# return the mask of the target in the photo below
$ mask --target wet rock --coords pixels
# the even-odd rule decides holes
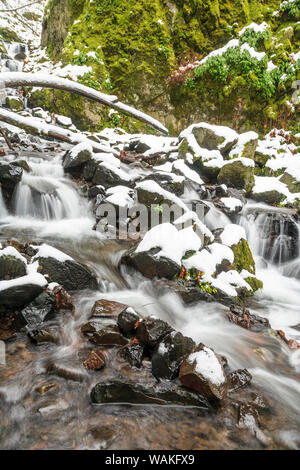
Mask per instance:
[[[41,329],[37,329],[27,332],[28,336],[33,343],[36,344],[47,343],[45,342],[57,343],[58,339],[54,334],[49,331]]]
[[[91,351],[87,360],[83,362],[84,367],[88,369],[89,370],[99,370],[105,367],[106,363],[106,353],[100,350],[94,350],[92,351]]]
[[[127,265],[132,266],[143,274],[146,278],[152,279],[156,277],[160,277],[164,278],[171,279],[180,271],[180,267],[177,263],[170,259],[162,256],[158,258],[156,256],[161,250],[161,248],[154,248],[150,250],[143,252],[135,252],[134,250],[130,250],[121,258],[121,263]]]
[[[131,308],[129,307],[121,313],[119,314],[118,319],[118,325],[122,332],[123,331],[125,335],[134,331],[138,322],[140,318],[136,312]]]
[[[88,195],[89,199],[93,199],[97,197],[97,196],[101,196],[101,198],[99,202],[103,201],[102,200],[105,196],[105,189],[103,186],[99,185],[98,186],[94,186],[90,187],[88,191]]]
[[[76,145],[70,150],[66,153],[63,159],[63,167],[66,172],[71,172],[75,168],[81,167],[90,160],[91,160],[93,152],[91,144],[86,143],[80,143]]]
[[[43,417],[52,418],[53,418],[57,417],[59,413],[65,411],[69,408],[69,404],[64,400],[60,399],[55,402],[39,408],[38,411]]]
[[[35,284],[31,284],[29,281],[28,284],[20,285],[15,285],[6,289],[0,291],[0,313],[4,309],[12,310],[25,307],[24,306],[32,301],[44,291],[41,285]]]
[[[185,358],[196,346],[194,342],[191,338],[183,336],[180,332],[172,332],[163,338],[163,339],[155,349],[152,356],[152,370],[153,374],[156,378],[160,378],[172,380],[176,378],[179,374],[180,365]]]
[[[124,304],[118,302],[106,300],[105,299],[101,299],[96,301],[93,307],[92,312],[92,317],[109,318],[116,318],[124,311],[128,308],[128,306]]]
[[[56,306],[56,297],[52,292],[48,291],[44,291],[37,297],[21,312],[27,324],[31,326],[39,324],[46,320],[50,315],[54,313]]]
[[[163,295],[167,292],[173,292],[181,297],[184,303],[188,304],[197,302],[201,301],[210,302],[215,301],[214,296],[202,290],[198,287],[193,285],[189,285],[179,280],[156,280],[153,285],[157,290],[159,295]]]
[[[185,178],[171,173],[157,172],[151,174],[142,180],[142,181],[153,180],[166,190],[179,196],[183,195],[184,191],[184,184]]]
[[[12,195],[17,184],[21,181],[23,172],[22,168],[21,168],[9,163],[0,163],[0,183],[5,197],[10,198]]]
[[[167,335],[173,331],[173,328],[167,323],[161,320],[154,317],[148,317],[142,320],[137,328],[136,333],[137,338],[143,346],[145,346],[150,349],[152,349]]]
[[[114,166],[107,166],[103,162],[97,165],[92,181],[94,185],[101,185],[108,188],[121,185],[131,187],[134,182],[128,178],[126,172],[122,172],[117,168],[112,167]]]
[[[133,367],[140,368],[142,365],[142,360],[144,352],[144,348],[139,344],[128,344],[128,345],[122,348],[121,347],[120,353],[119,353],[121,357]]]
[[[97,318],[93,319],[93,318],[81,326],[81,330],[84,335],[90,336],[94,333],[99,331],[105,327],[109,326],[114,327],[116,326],[116,323],[113,319],[111,322],[107,321],[101,318]]]
[[[36,391],[41,395],[43,395],[47,393],[54,388],[58,387],[58,384],[54,382],[50,383],[48,383],[37,387]]]
[[[56,307],[59,311],[59,309],[69,310],[73,312],[75,309],[72,299],[70,295],[62,286],[58,285],[53,290],[53,294],[55,295],[56,301]]]
[[[181,387],[176,386],[165,388],[159,386],[153,387],[147,387],[139,384],[127,383],[115,380],[104,383],[99,383],[91,390],[91,399],[93,403],[101,404],[102,403],[121,403],[144,404],[168,405],[191,406],[206,408],[209,406],[206,400],[196,393],[188,391]]]
[[[2,254],[0,250],[0,281],[6,280],[10,280],[21,277],[26,275],[26,265],[24,261],[17,257],[12,254],[4,254],[6,250],[2,250]]]
[[[47,368],[47,372],[48,374],[63,378],[67,380],[71,380],[77,382],[82,382],[87,378],[86,371],[79,369],[80,368],[72,365],[72,364],[60,362],[55,363],[54,361],[54,363],[50,363]]]
[[[227,394],[227,380],[223,365],[222,360],[212,349],[206,347],[202,344],[200,344],[195,351],[188,356],[183,362],[180,368],[179,379],[183,385],[194,390],[210,400],[223,400]]]
[[[266,319],[250,313],[247,309],[235,305],[231,305],[230,310],[227,315],[230,322],[234,323],[239,326],[246,329],[256,332],[261,332],[271,328],[269,321]]]
[[[49,274],[51,282],[56,282],[69,291],[88,289],[94,290],[97,289],[97,282],[95,277],[86,266],[81,265],[73,260],[67,260],[63,262],[55,258],[49,257],[39,257],[38,260],[40,267],[40,272],[43,274]]]
[[[229,392],[235,391],[250,384],[252,380],[252,376],[248,371],[247,369],[241,369],[231,372],[228,376],[228,384]]]
[[[238,425],[239,429],[246,429],[250,431],[252,435],[254,435],[263,446],[269,446],[271,443],[271,439],[262,432],[258,425],[257,418],[258,420],[258,414],[256,410],[250,405],[246,404],[242,404],[239,406]]]
[[[89,340],[95,344],[103,346],[123,346],[127,344],[128,340],[125,338],[123,336],[120,332],[117,327],[112,326],[112,327],[108,326],[98,331],[97,330]]]

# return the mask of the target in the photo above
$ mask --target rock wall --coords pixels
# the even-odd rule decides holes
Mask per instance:
[[[299,7],[285,11],[280,9],[280,0],[225,1],[179,0],[170,1],[160,0],[96,0],[92,3],[88,1],[60,0],[50,0],[45,12],[43,27],[42,44],[53,59],[76,65],[90,67],[90,71],[79,78],[81,82],[101,90],[118,94],[123,100],[152,114],[166,124],[172,132],[177,132],[191,123],[203,120],[234,126],[241,131],[255,127],[259,130],[274,125],[287,127],[287,123],[296,124],[295,114],[287,104],[292,96],[291,86],[297,75],[289,76],[289,82],[281,85],[277,79],[275,90],[267,71],[267,61],[249,76],[254,63],[241,69],[238,65],[243,61],[243,57],[232,58],[229,67],[229,75],[224,76],[223,64],[215,63],[209,71],[191,71],[185,75],[181,68],[200,60],[212,51],[223,46],[230,40],[237,37],[242,27],[252,22],[260,24],[265,20],[270,27],[268,33],[254,44],[252,36],[245,40],[258,51],[265,51],[267,59],[272,56],[283,74],[291,61],[290,54],[299,50]],[[111,118],[105,110],[88,112],[84,106],[70,105],[68,111],[72,111],[74,121],[81,124],[83,113],[87,118],[86,123],[91,127],[125,124],[117,117]],[[56,102],[57,92],[51,93],[49,101]]]

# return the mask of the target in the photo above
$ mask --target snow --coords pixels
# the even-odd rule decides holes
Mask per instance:
[[[6,281],[0,281],[0,292],[8,289],[22,286],[31,285],[36,285],[42,287],[46,287],[47,283],[47,281],[44,276],[36,272],[31,272],[33,273],[28,274],[25,276],[19,278]]]
[[[203,180],[202,180],[197,172],[191,169],[187,166],[183,160],[179,159],[173,163],[173,169],[178,171],[179,172],[186,178],[195,183],[200,185],[204,184]]]
[[[37,254],[31,259],[34,260],[41,258],[53,258],[62,263],[69,260],[69,261],[73,261],[73,258],[72,258],[61,251],[45,243],[40,246],[32,246],[33,248],[38,250]]]
[[[240,162],[246,167],[255,167],[255,163],[252,159],[244,157],[239,157],[231,160],[225,161],[224,160],[223,166],[224,166],[235,163],[236,162]]]
[[[242,202],[238,199],[233,197],[222,197],[220,200],[224,205],[232,211],[234,211],[238,208],[242,208],[243,206]]]
[[[234,270],[229,271],[225,272],[224,271],[219,274],[216,279],[212,279],[212,284],[215,288],[219,289],[228,295],[232,297],[236,297],[237,293],[236,288],[244,288],[249,291],[253,291],[251,287],[243,278],[238,272]]]
[[[214,240],[214,236],[211,232],[206,226],[199,218],[195,211],[187,211],[180,217],[174,221],[174,225],[183,225],[191,223],[195,224],[196,226],[199,230],[202,235],[204,235],[212,241]]]
[[[245,230],[244,228],[238,225],[234,224],[228,224],[224,229],[224,230],[220,236],[221,242],[225,245],[229,247],[236,245],[240,242],[241,239],[247,239],[246,235]]]
[[[107,192],[108,196],[105,200],[105,203],[109,203],[120,207],[131,207],[134,203],[132,196],[134,194],[133,190],[124,186],[116,186],[118,187],[110,188]]]
[[[161,195],[165,200],[173,202],[176,205],[181,208],[185,212],[189,211],[188,210],[187,206],[182,201],[179,197],[176,196],[172,193],[163,189],[159,184],[154,181],[150,180],[149,180],[138,183],[136,186],[136,189],[140,189],[153,193],[157,193]]]
[[[70,152],[70,156],[71,160],[75,160],[80,153],[83,152],[87,152],[91,154],[93,153],[93,149],[91,143],[86,141],[87,142],[82,142],[74,146]]]
[[[186,252],[192,250],[196,251],[200,249],[202,244],[200,238],[195,233],[191,227],[178,231],[176,227],[169,223],[165,223],[156,226],[146,233],[145,238],[141,241],[136,250],[136,253],[145,252],[158,247],[162,249],[155,257],[159,258],[164,257],[169,259],[181,266],[181,262],[182,258]]]
[[[225,260],[226,260],[231,264],[233,263],[234,259],[234,255],[232,251],[228,246],[220,244],[221,243],[213,243],[207,247],[210,252],[214,258],[216,263],[216,265],[220,264]]]
[[[257,140],[258,140],[259,136],[256,132],[251,131],[239,135],[237,144],[232,149],[229,154],[229,157],[232,158],[237,155],[240,157],[242,156],[245,146],[250,142]]]
[[[198,374],[202,376],[211,383],[217,386],[220,386],[225,383],[226,379],[223,369],[218,359],[215,354],[211,349],[207,347],[202,347],[204,348],[200,351],[193,353],[188,356],[188,361],[191,365],[195,363],[195,370]]]
[[[285,195],[287,195],[288,190],[286,184],[280,182],[278,178],[276,177],[262,177],[256,176],[255,179],[255,184],[252,190],[254,194],[262,193],[272,191],[276,191]]]
[[[264,22],[259,25],[257,23],[253,22],[252,23],[245,27],[239,32],[239,36],[242,37],[247,30],[252,30],[256,33],[262,33],[268,29],[269,27],[269,25],[265,22]]]
[[[247,51],[250,55],[251,57],[256,59],[259,61],[263,60],[266,56],[266,53],[264,52],[258,53],[260,52],[254,51],[256,50],[247,43],[244,43],[241,47],[241,52],[243,52]]]

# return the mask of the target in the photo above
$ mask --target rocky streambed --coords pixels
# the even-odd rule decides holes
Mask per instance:
[[[14,147],[13,152],[3,143],[4,154],[0,163],[1,198],[0,303],[0,338],[5,344],[5,364],[0,365],[0,442],[3,449],[274,449],[299,447],[299,343],[298,218],[293,202],[286,209],[259,204],[250,198],[249,177],[253,189],[254,166],[247,161],[254,151],[252,143],[247,157],[231,162],[245,166],[242,181],[221,181],[214,166],[215,176],[204,177],[202,163],[185,154],[186,159],[178,158],[185,141],[193,143],[192,133],[183,135],[180,144],[177,139],[127,134],[120,130],[107,130],[89,137],[104,144],[115,153],[94,153],[88,145],[73,146],[53,140],[44,140],[9,126],[9,137]],[[152,210],[162,216],[165,207],[174,205],[183,211],[184,222],[191,222],[183,228],[178,220],[163,221],[134,240],[128,236],[140,223],[134,207],[138,203],[144,205],[149,216]],[[237,144],[238,137],[224,128],[214,130],[202,125],[202,134],[196,136],[201,145],[214,148],[205,151],[227,155]],[[115,208],[117,215],[115,227],[103,211],[108,203]],[[123,208],[133,209],[124,229],[120,215]],[[43,110],[33,110],[37,120],[50,118]],[[192,209],[200,203],[204,214],[203,220]]]

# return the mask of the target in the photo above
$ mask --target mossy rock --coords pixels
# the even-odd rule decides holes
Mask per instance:
[[[235,269],[239,272],[245,270],[254,275],[255,273],[255,264],[251,250],[248,243],[246,239],[241,239],[238,244],[231,247],[234,254],[234,261],[233,265]]]
[[[250,197],[259,202],[263,202],[270,205],[277,205],[281,203],[286,199],[285,195],[275,190],[270,190],[272,191],[267,191],[259,193],[252,193]]]
[[[224,184],[229,187],[233,187],[237,189],[244,189],[248,192],[250,192],[254,185],[254,167],[245,165],[239,160],[233,160],[224,165],[219,172],[217,180],[219,184]]]
[[[26,266],[24,262],[22,260],[10,255],[6,255],[4,256],[0,256],[0,281],[9,280],[10,280],[22,277],[26,275]]]
[[[6,42],[21,42],[21,41],[17,34],[13,31],[5,27],[0,27],[0,38]]]
[[[295,193],[296,193],[300,192],[300,181],[299,181],[293,176],[287,172],[285,172],[280,179],[281,182],[286,184],[290,192]]]
[[[178,157],[184,159],[186,164],[196,171],[206,183],[216,183],[217,177],[219,173],[220,169],[219,167],[207,166],[203,161],[201,157],[195,156],[193,149],[189,144],[187,139],[184,137],[180,143],[178,153]]]
[[[24,110],[24,104],[22,98],[17,97],[13,96],[9,96],[7,97],[6,98],[6,104],[9,108],[11,110],[15,112],[19,112],[23,110]]]

